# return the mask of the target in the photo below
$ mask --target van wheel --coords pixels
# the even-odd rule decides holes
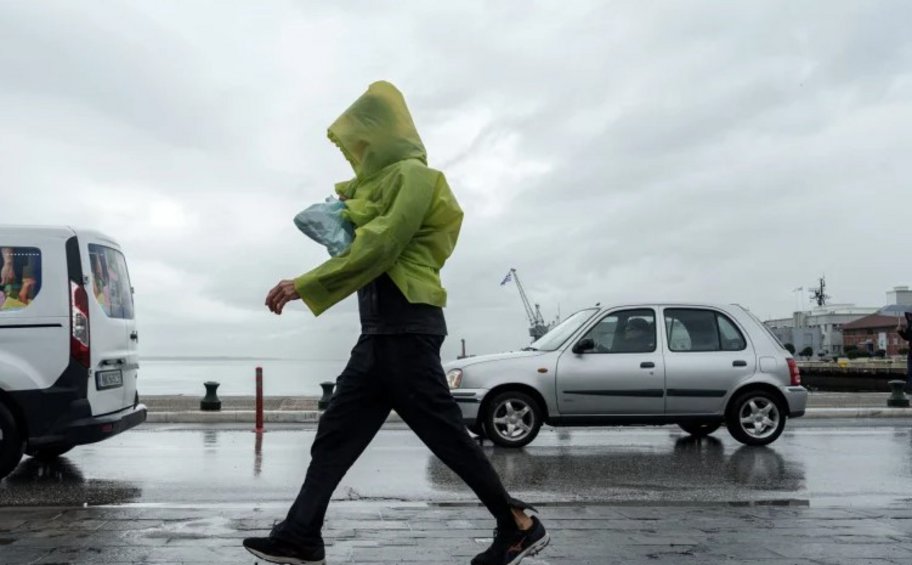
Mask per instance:
[[[488,405],[488,409],[485,414],[484,429],[489,437],[497,446],[517,448],[525,446],[532,442],[539,433],[542,423],[541,411],[537,402],[528,395],[518,391],[507,391],[497,395]]]
[[[679,427],[685,432],[696,437],[704,437],[709,435],[716,431],[721,426],[722,422],[703,423],[695,422],[687,422],[683,423],[678,423]]]
[[[4,478],[15,469],[21,460],[24,450],[24,442],[15,420],[9,409],[2,403],[0,403],[0,479]]]
[[[27,450],[26,454],[41,461],[51,461],[73,449],[74,446],[70,445],[61,445],[57,446],[40,448],[35,450]]]
[[[770,444],[780,436],[786,423],[786,412],[780,401],[771,393],[761,390],[752,390],[739,395],[734,400],[729,406],[726,417],[726,424],[731,435],[737,440],[745,445],[760,446]]]

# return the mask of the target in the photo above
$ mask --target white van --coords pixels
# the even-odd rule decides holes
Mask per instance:
[[[54,458],[77,445],[101,441],[146,421],[146,407],[139,404],[136,384],[138,365],[138,335],[135,327],[133,297],[125,260],[117,243],[101,233],[64,227],[0,226],[0,479],[16,468],[24,453],[39,458]]]

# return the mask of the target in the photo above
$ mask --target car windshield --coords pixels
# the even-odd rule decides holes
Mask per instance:
[[[596,308],[592,308],[579,311],[569,317],[552,329],[542,337],[534,342],[526,349],[546,351],[553,351],[561,347],[566,341],[571,336],[599,310]]]

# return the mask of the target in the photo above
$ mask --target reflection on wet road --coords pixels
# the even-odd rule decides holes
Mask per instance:
[[[522,498],[541,503],[594,502],[616,504],[735,504],[752,503],[824,506],[884,506],[908,504],[912,482],[912,422],[905,420],[873,420],[866,422],[805,422],[794,426],[770,448],[750,448],[736,443],[723,431],[698,441],[672,428],[640,428],[544,430],[536,442],[521,451],[484,447],[508,488]],[[273,428],[261,437],[243,428],[172,426],[146,426],[99,444],[79,447],[51,464],[27,458],[14,473],[0,484],[0,505],[160,504],[165,505],[228,504],[285,505],[294,497],[306,470],[314,428]],[[383,429],[337,490],[335,499],[373,499],[453,503],[474,501],[472,493],[405,428]]]

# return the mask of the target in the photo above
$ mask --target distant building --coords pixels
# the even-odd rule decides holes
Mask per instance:
[[[895,305],[912,307],[912,290],[910,290],[908,286],[897,286],[892,290],[887,292],[887,305]]]
[[[792,343],[797,353],[808,347],[812,347],[814,354],[822,353],[828,355],[841,355],[844,350],[842,327],[846,324],[879,311],[874,307],[859,307],[849,304],[826,305],[807,311],[794,312],[792,317],[764,322],[783,344]]]
[[[880,314],[873,314],[847,324],[843,327],[843,335],[845,346],[853,345],[861,350],[873,353],[879,350],[884,350],[888,356],[900,354],[900,350],[908,347],[908,343],[896,333],[897,325],[899,319],[895,316],[891,316]]]
[[[810,346],[816,354],[820,353],[833,356],[844,354],[846,345],[853,345],[872,352],[883,349],[890,355],[895,355],[902,347],[895,332],[897,322],[903,311],[912,311],[912,291],[906,286],[898,286],[886,293],[887,305],[881,308],[858,307],[850,304],[820,306],[808,311],[794,312],[792,317],[765,321],[765,325],[784,343],[792,343],[797,353]],[[846,338],[846,328],[851,329],[850,338]]]

